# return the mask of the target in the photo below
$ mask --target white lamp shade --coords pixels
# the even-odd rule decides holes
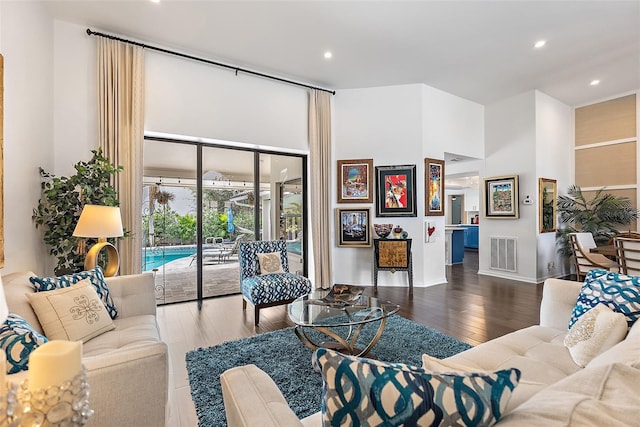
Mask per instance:
[[[92,205],[84,205],[84,207],[72,236],[78,237],[93,238],[99,238],[118,237],[123,236],[123,230],[121,216],[119,207]]]
[[[4,322],[7,318],[9,312],[3,287],[1,277],[0,278],[0,323]]]

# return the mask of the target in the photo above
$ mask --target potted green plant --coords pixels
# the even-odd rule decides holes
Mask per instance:
[[[586,199],[580,187],[573,185],[568,188],[567,195],[559,195],[557,205],[561,226],[558,231],[557,235],[559,239],[559,253],[568,256],[572,255],[572,251],[568,236],[574,232],[591,232],[597,245],[604,245],[615,235],[619,233],[618,227],[627,226],[639,217],[639,211],[632,206],[630,199],[626,197],[616,196],[604,192],[604,188],[597,190],[591,199]]]
[[[43,227],[43,240],[49,248],[49,254],[54,256],[57,260],[54,272],[59,275],[82,270],[85,254],[81,251],[77,250],[79,239],[72,236],[84,204],[93,204],[111,206],[119,206],[116,189],[110,184],[110,177],[124,169],[120,166],[115,166],[99,150],[92,150],[93,156],[88,162],[79,162],[74,165],[76,173],[68,177],[58,177],[40,168],[41,184],[42,195],[37,206],[33,211],[32,218],[37,228]]]

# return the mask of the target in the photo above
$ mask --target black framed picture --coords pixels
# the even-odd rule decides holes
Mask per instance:
[[[484,180],[484,194],[485,218],[517,219],[519,217],[518,206],[518,175],[513,175],[509,176],[505,176],[486,178]]]
[[[375,166],[376,180],[376,216],[381,217],[416,217],[416,164],[411,165],[387,166]]]
[[[371,247],[371,231],[370,208],[336,208],[336,217],[337,247]]]

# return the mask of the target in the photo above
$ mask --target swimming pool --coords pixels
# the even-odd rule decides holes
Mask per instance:
[[[196,245],[186,245],[188,246],[155,248],[151,249],[149,248],[143,249],[142,258],[143,260],[142,271],[149,271],[159,267],[171,261],[190,256],[196,253]]]

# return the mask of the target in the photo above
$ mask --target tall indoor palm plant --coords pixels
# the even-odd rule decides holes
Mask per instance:
[[[619,227],[628,226],[640,216],[638,210],[632,206],[630,198],[617,196],[604,192],[604,188],[597,190],[592,198],[586,199],[580,187],[573,185],[568,188],[567,195],[559,195],[557,205],[561,226],[558,232],[560,252],[568,256],[572,254],[571,248],[568,238],[569,233],[578,232],[590,232],[597,244],[606,244],[611,237],[619,233]]]

